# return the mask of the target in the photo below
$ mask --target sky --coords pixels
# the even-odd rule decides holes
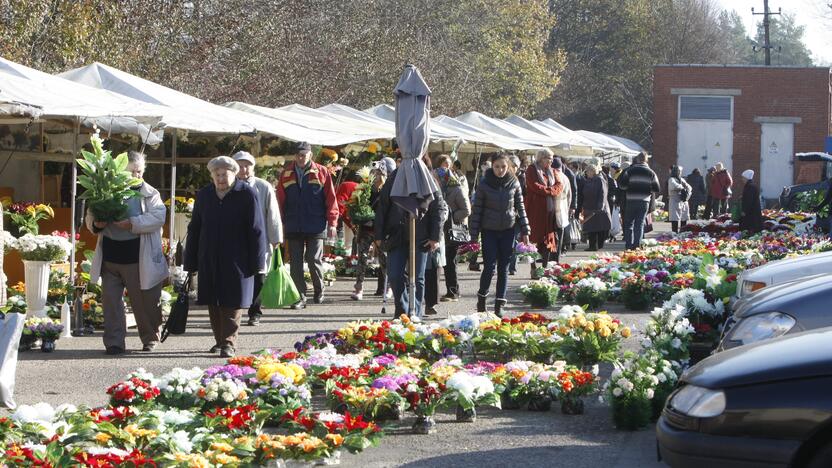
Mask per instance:
[[[804,41],[811,52],[816,65],[832,65],[832,20],[823,18],[821,14],[828,0],[769,0],[769,11],[777,12],[780,7],[784,13],[795,14],[798,23],[805,26]],[[757,13],[763,12],[763,0],[716,0],[717,4],[728,10],[736,10],[744,19],[747,32],[753,36],[756,30],[756,23],[762,19],[762,15],[752,15],[751,8],[753,7]]]

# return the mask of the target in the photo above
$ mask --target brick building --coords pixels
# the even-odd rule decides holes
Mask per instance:
[[[654,95],[653,158],[651,164],[662,179],[666,179],[670,166],[681,164],[686,175],[696,166],[702,171],[720,161],[731,171],[735,181],[734,194],[738,193],[740,175],[746,168],[755,170],[755,179],[760,183],[762,196],[766,201],[776,199],[784,186],[820,180],[820,163],[794,162],[795,152],[823,151],[825,138],[832,133],[830,68],[816,67],[705,65],[660,65],[655,67],[653,90]]]

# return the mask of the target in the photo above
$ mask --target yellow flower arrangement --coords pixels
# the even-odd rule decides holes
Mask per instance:
[[[366,151],[371,154],[377,154],[382,148],[380,144],[374,141],[368,143]]]
[[[261,382],[269,382],[274,374],[280,374],[290,380],[295,384],[303,383],[306,377],[306,373],[304,369],[298,365],[293,363],[268,362],[264,362],[259,365],[256,376]]]
[[[203,456],[199,454],[188,454],[179,452],[174,455],[174,461],[178,464],[184,463],[190,468],[209,468],[211,464],[208,459]]]

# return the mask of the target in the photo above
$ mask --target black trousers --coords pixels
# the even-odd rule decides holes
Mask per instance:
[[[260,293],[262,289],[266,274],[258,273],[254,275],[253,296],[253,300],[248,312],[249,317],[261,316],[262,314]]]
[[[687,222],[688,221],[671,221],[671,225],[673,233],[678,233],[681,226],[686,226]]]
[[[713,202],[714,202],[713,198],[709,195],[708,195],[706,200],[703,219],[710,219],[713,211]]]
[[[599,231],[587,233],[587,237],[589,245],[589,250],[599,250],[603,248],[605,244],[606,240],[609,236],[609,231]]]
[[[439,277],[438,272],[438,268],[426,268],[425,273],[424,303],[426,308],[432,307],[438,304]]]
[[[698,202],[694,202],[688,201],[689,211],[690,215],[690,219],[693,220],[698,219],[698,213],[699,207],[703,205],[702,204]]]

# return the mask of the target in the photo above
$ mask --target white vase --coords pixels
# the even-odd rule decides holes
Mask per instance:
[[[27,307],[27,316],[46,317],[45,307],[47,299],[51,261],[41,261],[23,260],[25,277],[25,292]]]

